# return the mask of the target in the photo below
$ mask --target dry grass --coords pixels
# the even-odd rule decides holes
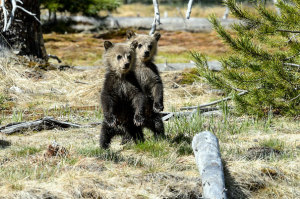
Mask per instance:
[[[39,132],[27,132],[10,136],[0,135],[0,198],[10,199],[15,198],[184,198],[196,198],[201,192],[201,183],[190,145],[191,140],[194,134],[203,130],[209,130],[215,133],[220,142],[222,156],[225,166],[226,185],[230,198],[299,198],[300,140],[300,122],[298,118],[271,117],[264,119],[259,119],[246,116],[240,117],[228,113],[225,105],[222,117],[207,117],[197,116],[193,118],[185,118],[175,119],[165,123],[165,127],[168,138],[164,140],[152,140],[152,133],[146,131],[147,142],[136,145],[132,143],[121,146],[119,137],[114,140],[111,149],[107,151],[101,150],[98,146],[100,127],[80,129],[71,129],[65,130],[57,129]],[[0,60],[0,105],[1,109],[5,108],[0,119],[2,124],[30,119],[34,119],[43,115],[50,115],[60,119],[84,124],[99,121],[101,117],[101,110],[85,109],[85,106],[99,106],[99,91],[103,83],[104,70],[77,71],[73,70],[59,71],[44,71],[33,67],[29,68],[26,61],[14,57]],[[165,103],[166,111],[177,110],[182,106],[200,104],[223,97],[213,93],[208,85],[200,81],[189,84],[181,84],[183,78],[191,78],[182,73],[189,73],[189,71],[165,72],[161,74],[165,88]],[[47,147],[54,139],[69,151],[68,157],[44,157]],[[185,36],[190,33],[165,33],[170,35],[161,41],[162,47],[167,52],[172,40],[167,38],[177,35]],[[70,37],[76,36],[81,44],[87,38],[80,38],[80,35],[70,35]],[[189,43],[182,44],[181,49],[192,42],[193,33]],[[69,108],[74,106],[83,108],[79,111]],[[57,49],[62,55],[70,52]],[[49,109],[62,106],[63,108],[50,111]],[[194,35],[200,39],[205,35]],[[54,37],[62,38],[52,34],[48,38]],[[64,43],[65,47],[71,43]],[[77,40],[72,45],[76,46]]]
[[[214,33],[199,33],[177,32],[171,32],[161,31],[162,36],[159,42],[159,51],[156,59],[157,63],[163,63],[167,61],[171,63],[189,62],[191,58],[188,52],[191,51],[198,51],[205,52],[209,57],[214,58],[226,55],[228,49]],[[51,33],[52,34],[44,34],[45,45],[48,53],[56,55],[63,60],[65,64],[73,65],[98,66],[102,64],[101,60],[103,51],[103,42],[108,39],[96,38],[99,34],[66,34],[68,35]],[[125,36],[111,39],[112,42],[121,42],[125,41]],[[138,33],[148,34],[145,31],[138,31]]]

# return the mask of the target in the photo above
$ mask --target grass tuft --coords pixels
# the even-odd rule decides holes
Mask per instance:
[[[42,149],[40,148],[38,148],[30,146],[26,146],[26,147],[13,151],[11,151],[11,155],[18,158],[21,157],[23,157],[33,155],[42,151]]]

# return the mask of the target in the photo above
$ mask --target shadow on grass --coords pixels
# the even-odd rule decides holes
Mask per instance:
[[[245,194],[241,187],[239,185],[235,180],[228,169],[225,161],[223,160],[222,162],[224,170],[225,182],[225,186],[227,190],[227,195],[228,199],[248,199],[249,197],[249,196]]]
[[[9,147],[11,144],[11,142],[3,140],[0,140],[0,149],[3,149]]]

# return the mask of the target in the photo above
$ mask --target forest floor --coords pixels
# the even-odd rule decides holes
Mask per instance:
[[[283,117],[270,115],[266,118],[259,118],[251,116],[240,116],[231,111],[226,104],[221,104],[221,115],[213,116],[196,115],[191,118],[175,118],[165,123],[167,140],[154,140],[151,132],[145,131],[147,141],[143,143],[120,145],[120,137],[114,139],[110,150],[101,150],[98,143],[101,126],[77,129],[33,131],[7,136],[0,133],[0,198],[184,198],[199,198],[201,194],[201,182],[190,144],[193,136],[200,131],[209,130],[219,138],[222,158],[225,166],[226,187],[230,198],[300,198],[300,127],[299,117]],[[104,69],[80,71],[72,69],[60,70],[44,70],[29,62],[14,58],[2,59],[0,66],[0,91],[1,125],[40,118],[44,116],[52,116],[58,119],[83,124],[88,124],[101,121],[102,115],[99,105],[99,96],[104,76]],[[51,33],[44,36],[48,53],[55,54],[63,60],[64,64],[89,66],[102,64],[103,41],[108,39],[114,42],[124,41],[124,35],[111,38],[98,37],[100,34],[71,34],[63,35]],[[165,111],[178,111],[182,106],[201,104],[224,97],[222,92],[212,88],[196,75],[195,70],[191,69],[183,71],[162,72],[165,95]],[[162,32],[157,59],[157,63],[172,62],[189,62],[191,58],[188,52],[194,50],[206,53],[212,60],[225,55],[229,52],[214,33]],[[48,147],[54,140],[68,151],[64,156],[50,157],[45,154]]]

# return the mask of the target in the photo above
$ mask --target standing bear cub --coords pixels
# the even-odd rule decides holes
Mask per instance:
[[[144,141],[144,138],[141,125],[144,125],[145,96],[138,82],[134,72],[134,66],[135,68],[137,42],[133,41],[129,43],[122,43],[114,44],[108,41],[104,42],[105,51],[103,57],[103,61],[107,70],[103,87],[101,93],[101,104],[104,116],[104,119],[101,131],[100,140],[100,146],[105,149],[108,148],[112,138],[116,135],[129,135],[136,141]]]
[[[157,43],[161,36],[159,32],[152,35],[136,34],[131,30],[127,31],[127,36],[129,43],[133,41],[137,41],[138,45],[136,51],[136,62],[135,73],[138,81],[143,91],[146,96],[145,113],[145,125],[142,126],[148,128],[154,133],[155,137],[160,136],[165,138],[164,125],[159,112],[163,111],[164,107],[163,102],[163,84],[157,67],[154,63],[154,57],[157,51]]]

